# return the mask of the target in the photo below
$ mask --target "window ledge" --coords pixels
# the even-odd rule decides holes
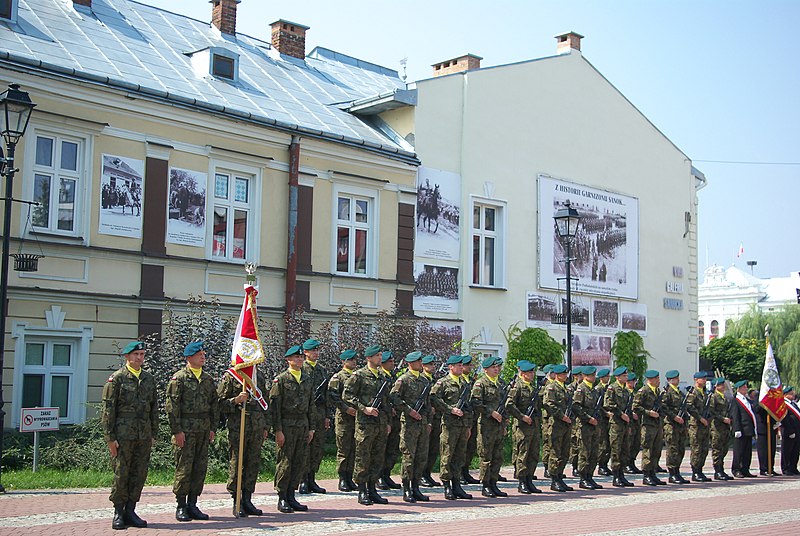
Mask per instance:
[[[497,287],[471,284],[469,287],[470,288],[486,290],[495,291],[500,291],[504,292],[508,291],[508,289],[504,287]]]
[[[80,242],[82,243],[86,241],[83,237],[79,236],[64,234],[60,233],[56,231],[42,230],[32,230],[28,233],[34,237],[57,238],[55,239],[67,240],[73,242]]]

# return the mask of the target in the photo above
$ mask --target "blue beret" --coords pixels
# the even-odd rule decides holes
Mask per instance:
[[[405,360],[407,362],[414,362],[420,360],[422,357],[422,352],[418,351],[414,351],[406,355]]]
[[[461,355],[455,355],[453,356],[448,357],[447,362],[446,360],[447,365],[454,365],[461,364],[463,359]]]
[[[488,368],[492,366],[497,365],[502,363],[502,360],[498,357],[493,356],[489,356],[484,359],[481,364],[484,369]]]
[[[463,364],[467,365],[472,363],[472,356],[470,355],[463,355],[461,356],[462,360],[462,364]]]
[[[694,373],[693,378],[695,379],[706,378],[707,376],[706,372],[704,371],[701,371]]]
[[[783,393],[785,394],[794,391],[794,389],[792,386],[788,385],[783,388]]]
[[[185,358],[186,357],[192,356],[202,350],[204,345],[204,341],[200,341],[195,341],[185,346],[183,354]]]
[[[586,375],[591,375],[596,374],[597,369],[593,366],[584,366],[583,369],[583,374]]]
[[[302,348],[305,350],[311,350],[315,349],[321,345],[320,341],[313,339],[308,339],[303,343]]]
[[[597,379],[609,376],[610,372],[611,371],[607,368],[602,368],[597,371]]]
[[[746,380],[740,380],[734,384],[734,387],[737,389],[743,386],[747,385],[748,381]]]
[[[726,381],[724,377],[719,377],[714,380],[713,379],[713,384],[716,385],[718,385],[724,383]]]
[[[644,374],[644,377],[649,379],[656,378],[659,376],[659,372],[657,370],[649,369],[651,370],[647,370]]]
[[[563,364],[557,364],[552,366],[551,370],[553,373],[560,374],[566,373],[568,370],[567,366]]]
[[[357,354],[355,350],[349,349],[344,351],[339,355],[340,360],[344,361],[346,360],[353,359],[355,358]]]
[[[638,377],[635,372],[631,371],[628,374],[628,381],[633,381],[637,380]]]
[[[284,357],[289,357],[295,355],[302,354],[302,350],[300,345],[294,345],[287,350]]]
[[[542,371],[546,374],[552,372],[552,369],[553,365],[551,364],[546,364],[542,369]]]
[[[572,374],[575,375],[580,374],[584,374],[584,367],[582,366],[577,366],[572,369]]]
[[[370,357],[375,355],[380,352],[381,348],[380,345],[371,345],[364,350],[364,353],[365,357]]]
[[[121,353],[122,355],[126,355],[134,351],[140,350],[144,350],[145,346],[144,342],[138,341],[134,341],[128,343],[124,348]]]
[[[665,374],[666,379],[673,379],[679,376],[679,371],[674,369],[667,371]]]
[[[422,363],[425,364],[429,364],[435,361],[435,356],[429,354],[422,357]]]
[[[381,357],[381,363],[384,363],[388,361],[393,359],[393,354],[392,352],[387,350],[387,351],[382,352]]]
[[[517,363],[517,367],[518,367],[520,371],[527,372],[531,371],[536,369],[536,365],[533,363],[527,360],[522,360]]]
[[[613,376],[620,376],[620,375],[628,373],[628,370],[626,366],[620,366],[613,370]]]

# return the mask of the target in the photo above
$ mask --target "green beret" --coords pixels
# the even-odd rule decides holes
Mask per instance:
[[[523,372],[528,372],[536,369],[536,365],[533,363],[527,360],[520,360],[517,364],[518,369]]]
[[[339,359],[343,361],[353,359],[355,358],[357,354],[355,350],[349,349],[344,351],[339,355]]]
[[[320,346],[320,341],[313,339],[308,339],[303,343],[302,348],[305,350],[313,350]]]
[[[126,355],[134,351],[140,350],[144,350],[145,346],[144,342],[138,341],[134,341],[128,343],[124,348],[121,353],[121,355]]]
[[[620,366],[613,370],[613,376],[619,376],[628,373],[628,368],[625,366]]]
[[[737,389],[748,384],[748,381],[746,380],[740,380],[734,384],[734,387]]]
[[[371,357],[375,355],[380,352],[381,348],[380,345],[371,345],[364,350],[364,353],[365,357]]]
[[[485,369],[495,365],[498,364],[502,363],[502,360],[498,357],[492,356],[488,356],[490,357],[487,357],[482,361],[481,366]]]
[[[582,373],[585,375],[592,375],[596,373],[596,367],[592,366],[586,366],[582,367]]]
[[[195,341],[185,346],[183,353],[184,357],[188,357],[192,356],[196,354],[200,351],[204,349],[204,341],[200,340],[201,341]]]
[[[387,350],[387,351],[382,352],[381,357],[381,363],[384,363],[388,361],[393,359],[393,354],[392,352]]]
[[[714,380],[713,381],[715,386],[721,384],[725,383],[725,381],[726,381],[724,377],[719,377]]]
[[[414,351],[406,355],[405,360],[405,361],[410,363],[413,362],[420,360],[422,357],[422,352],[418,351]]]
[[[563,364],[557,364],[552,366],[551,371],[552,372],[556,374],[562,374],[567,372],[568,370],[567,366]]]
[[[287,350],[284,357],[289,357],[295,355],[302,355],[302,349],[300,345],[294,345]]]
[[[678,377],[679,375],[679,371],[674,369],[666,372],[665,375],[666,379],[673,379]]]
[[[706,378],[707,377],[707,373],[703,371],[699,371],[699,372],[694,373],[693,378],[696,379]]]
[[[635,372],[632,371],[628,373],[628,381],[634,381],[638,378]]]
[[[792,386],[788,385],[783,388],[783,393],[786,394],[790,392],[794,391],[794,389]]]
[[[584,367],[582,366],[577,366],[572,368],[572,375],[584,374]]]
[[[597,378],[603,378],[609,376],[610,372],[610,369],[606,368],[602,368],[597,371]]]
[[[422,357],[422,364],[429,364],[435,361],[435,356],[429,354]]]
[[[656,370],[650,369],[645,372],[644,375],[645,378],[650,379],[659,377],[659,372]]]
[[[463,355],[461,356],[462,360],[462,364],[468,365],[472,363],[472,356],[470,355]]]
[[[457,356],[452,356],[448,357],[447,362],[446,360],[447,365],[454,365],[461,364],[463,359],[461,355],[455,355]]]
[[[542,369],[542,371],[546,374],[552,372],[552,369],[553,365],[551,364],[546,364]]]

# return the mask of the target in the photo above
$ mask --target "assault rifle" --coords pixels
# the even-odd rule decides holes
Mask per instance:
[[[603,410],[603,403],[605,392],[603,391],[598,398],[596,403],[592,414],[592,418],[598,420],[600,414]]]
[[[567,400],[566,408],[564,412],[565,416],[571,419],[573,415],[573,402],[574,394],[569,394]]]
[[[468,403],[471,392],[471,384],[466,381],[460,393],[459,398],[455,407],[458,409],[463,411],[465,407]]]
[[[384,397],[383,395],[390,383],[388,379],[384,378],[370,406],[380,410],[383,403]]]
[[[684,419],[686,418],[688,398],[693,391],[695,386],[688,386],[678,411],[676,415]]]
[[[532,418],[534,415],[538,414],[538,399],[541,386],[537,381],[535,387],[533,390],[529,403],[525,412],[525,415]]]
[[[506,402],[511,390],[514,386],[516,382],[516,376],[513,381],[503,387],[501,394],[500,400],[496,410],[501,416],[505,416],[506,409],[505,408]]]
[[[315,389],[313,398],[315,405],[322,405],[325,403],[328,385],[333,375],[331,374],[326,377]]]
[[[660,413],[662,402],[663,395],[664,395],[668,386],[664,389],[659,391],[656,399],[651,409],[653,411]]]
[[[712,390],[711,393],[706,393],[706,399],[703,410],[701,414],[701,417],[707,420],[708,420],[710,413],[710,404],[712,397],[714,393]]]
[[[634,394],[632,393],[628,393],[628,399],[624,408],[623,413],[628,415],[629,417],[632,416],[633,410],[632,412],[632,407],[634,398]]]
[[[426,399],[430,391],[432,383],[431,381],[427,381],[427,382],[419,396],[415,402],[412,409],[418,413],[424,408]]]

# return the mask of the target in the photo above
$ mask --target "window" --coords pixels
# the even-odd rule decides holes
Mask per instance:
[[[214,199],[212,239],[212,257],[220,259],[233,260],[245,260],[251,254],[250,250],[252,223],[253,176],[244,174],[219,171],[215,173],[214,192]]]
[[[356,275],[369,275],[374,271],[373,247],[372,242],[375,234],[376,218],[374,213],[375,199],[367,196],[338,193],[336,197],[336,209],[335,223],[336,235],[335,272]]]
[[[472,285],[492,287],[503,287],[503,253],[502,249],[503,241],[503,207],[499,205],[489,204],[481,202],[473,202],[472,232]]]
[[[70,387],[74,373],[74,343],[39,341],[33,339],[25,342],[25,350],[22,389],[22,407],[58,407],[60,417],[69,418],[70,412]]]
[[[13,20],[12,16],[14,13],[14,4],[16,0],[0,0],[0,18],[4,19]]]
[[[710,325],[710,340],[719,337],[719,325],[718,321],[714,320],[713,320]]]
[[[41,204],[32,208],[31,223],[34,230],[49,231],[64,234],[76,234],[79,229],[78,215],[80,214],[79,193],[82,189],[81,179],[84,173],[84,156],[85,140],[59,135],[46,134],[37,130],[34,140],[35,147],[33,165],[33,200]]]
[[[212,75],[232,80],[235,78],[235,59],[215,54],[212,55]]]
[[[706,346],[705,345],[705,330],[704,323],[703,321],[699,321],[698,332],[698,343],[700,347]]]

